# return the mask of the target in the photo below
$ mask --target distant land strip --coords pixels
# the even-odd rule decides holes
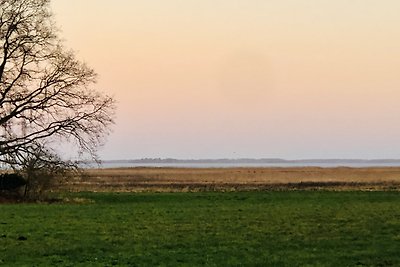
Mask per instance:
[[[134,159],[112,160],[102,160],[101,163],[121,163],[128,164],[126,163],[139,164],[244,164],[242,163],[249,164],[310,164],[314,163],[321,164],[400,164],[400,159],[305,159],[291,160],[276,158],[244,158],[232,159],[228,158],[214,159],[186,159],[164,158],[144,158],[140,159]],[[82,161],[82,163],[94,163],[94,161]]]

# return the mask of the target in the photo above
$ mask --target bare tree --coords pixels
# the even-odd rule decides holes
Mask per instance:
[[[109,127],[113,122],[114,108],[114,99],[89,87],[96,81],[96,75],[93,70],[75,58],[74,54],[63,47],[54,24],[49,5],[50,0],[0,0],[0,162],[8,164],[19,164],[23,165],[38,155],[50,155],[37,152],[45,147],[50,150],[53,140],[74,143],[79,150],[94,156],[97,148],[109,131]],[[40,162],[49,161],[59,164],[59,158],[45,156]]]

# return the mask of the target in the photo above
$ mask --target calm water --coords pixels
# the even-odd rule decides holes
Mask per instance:
[[[90,164],[84,165],[81,167],[90,168],[118,168],[125,167],[123,168],[136,167],[168,167],[191,168],[221,168],[244,167],[312,167],[352,167],[356,168],[369,167],[400,167],[400,163],[337,163],[132,163],[120,162],[122,163],[114,162],[106,162],[99,165],[95,164]]]

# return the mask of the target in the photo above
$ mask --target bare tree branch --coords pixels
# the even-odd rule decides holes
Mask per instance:
[[[32,147],[42,147],[49,144],[51,140],[73,141],[79,150],[87,152],[94,157],[98,146],[109,132],[109,128],[113,121],[115,102],[112,98],[90,88],[96,81],[96,74],[92,69],[77,60],[72,52],[65,50],[57,34],[49,7],[49,0],[0,0],[0,161],[8,163],[12,162],[17,163],[30,155],[37,155]]]

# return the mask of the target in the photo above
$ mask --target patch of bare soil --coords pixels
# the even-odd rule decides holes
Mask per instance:
[[[1,195],[1,192],[0,194],[0,204],[5,204],[20,203],[25,202],[23,198],[17,196],[11,195]]]

